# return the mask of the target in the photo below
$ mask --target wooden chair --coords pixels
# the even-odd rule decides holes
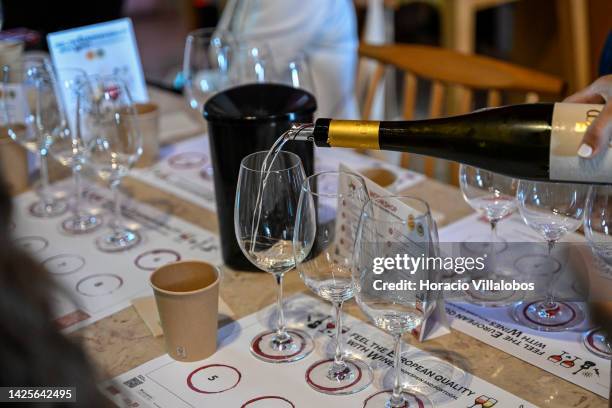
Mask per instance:
[[[373,99],[387,66],[392,66],[404,72],[403,99],[402,117],[408,121],[414,118],[417,90],[417,77],[431,81],[431,86],[428,116],[432,118],[447,114],[457,114],[466,113],[473,110],[472,102],[472,90],[482,90],[487,92],[487,107],[500,106],[504,90],[524,93],[526,102],[530,103],[538,101],[540,95],[560,96],[564,88],[564,83],[560,78],[483,56],[462,54],[448,49],[426,46],[402,44],[393,44],[376,46],[362,43],[359,48],[359,56],[377,61],[378,65],[369,83],[362,111],[362,117],[367,120],[370,115]],[[465,96],[459,103],[455,112],[445,112],[445,95],[448,88],[459,85],[466,89]],[[424,173],[429,177],[435,177],[436,159],[425,158]],[[453,184],[458,182],[458,165],[452,162],[448,168],[449,179]],[[409,155],[403,153],[401,162],[403,167],[407,167],[409,163]]]

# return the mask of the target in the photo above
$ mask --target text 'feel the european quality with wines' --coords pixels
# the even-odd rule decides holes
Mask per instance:
[[[534,103],[483,109],[468,114],[432,119],[409,121],[356,121],[319,118],[314,125],[296,125],[288,139],[313,141],[317,146],[390,150],[414,153],[460,162],[517,178],[538,180],[589,183],[612,183],[612,152],[608,149],[592,159],[579,158],[577,152],[586,129],[602,110],[603,105],[560,103]]]

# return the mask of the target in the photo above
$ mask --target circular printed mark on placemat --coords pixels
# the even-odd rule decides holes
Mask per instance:
[[[204,165],[208,160],[208,158],[206,154],[199,152],[183,152],[171,156],[168,160],[168,164],[173,168],[181,170],[192,169],[200,167]]]
[[[198,368],[190,373],[187,379],[187,384],[189,388],[196,392],[206,394],[215,394],[224,392],[232,389],[236,387],[240,381],[242,376],[240,372],[235,368],[231,366],[222,364],[212,364]]]
[[[550,322],[543,318],[537,321],[534,317],[539,316],[539,312],[537,310],[539,304],[544,301],[533,301],[525,306],[522,311],[524,319],[533,324],[548,327],[558,327],[563,326],[576,319],[577,315],[576,308],[569,303],[559,301],[555,303],[559,306],[558,307],[554,314],[559,314],[562,312],[569,313],[568,317],[561,321],[556,321],[552,318]]]
[[[367,398],[364,402],[363,407],[365,408],[384,407],[388,407],[388,401],[393,390],[383,390],[372,395]],[[422,399],[415,395],[407,392],[403,392],[404,397],[405,396],[406,400],[405,404],[400,408],[425,408],[426,406],[431,407],[431,404],[426,404]]]
[[[294,404],[286,398],[278,396],[262,396],[250,400],[243,404],[240,408],[295,408]]]
[[[152,271],[156,269],[169,263],[176,262],[182,259],[179,253],[175,251],[167,249],[156,249],[154,250],[148,251],[141,254],[136,258],[134,262],[136,266],[140,269],[148,271]]]
[[[600,357],[607,359],[612,359],[612,346],[608,344],[606,334],[601,328],[597,328],[587,332],[584,336],[584,343],[587,349],[592,353]]]
[[[53,256],[43,261],[43,265],[53,274],[60,275],[65,275],[69,274],[74,273],[82,269],[85,264],[85,259],[79,255],[67,254],[62,254]]]
[[[77,292],[85,296],[94,297],[107,295],[112,293],[118,289],[123,285],[123,281],[121,277],[113,274],[97,274],[81,279],[76,286]]]
[[[25,236],[15,240],[15,244],[20,248],[31,253],[36,253],[41,251],[47,248],[49,244],[48,240],[42,237],[36,236]]]

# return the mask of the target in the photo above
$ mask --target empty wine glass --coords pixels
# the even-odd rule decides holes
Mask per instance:
[[[85,162],[86,153],[79,124],[80,110],[77,95],[80,90],[89,85],[86,73],[80,69],[67,68],[55,70],[56,86],[58,97],[62,103],[65,114],[63,127],[64,131],[56,133],[49,149],[52,156],[62,164],[72,169],[74,184],[74,202],[72,208],[72,216],[62,222],[62,228],[65,232],[73,234],[82,234],[92,232],[102,225],[102,220],[101,216],[82,209],[81,202],[83,193],[81,172]]]
[[[358,392],[365,388],[371,383],[373,375],[368,365],[359,359],[345,354],[343,350],[342,304],[354,296],[354,288],[351,277],[352,259],[357,225],[361,210],[369,197],[363,178],[353,173],[329,171],[315,174],[307,178],[302,185],[293,238],[293,245],[298,273],[306,285],[316,294],[334,305],[335,313],[336,344],[334,357],[321,360],[314,363],[306,370],[306,381],[311,387],[320,392],[331,394],[350,394]]]
[[[297,88],[305,90],[313,94],[315,93],[315,87],[310,68],[305,55],[301,53],[285,61],[283,65],[278,70],[278,82]]]
[[[142,137],[137,126],[137,114],[128,89],[123,80],[113,76],[91,78],[87,86],[81,87],[78,93],[79,114],[78,119],[82,137],[86,147],[86,161],[102,179],[108,182],[114,197],[113,218],[110,223],[112,231],[96,239],[97,248],[104,252],[116,252],[126,250],[138,244],[142,240],[138,232],[124,225],[122,218],[121,196],[119,189],[122,178],[127,175],[142,153]]]
[[[475,248],[477,253],[482,254],[488,250],[488,259],[486,273],[491,280],[500,280],[500,266],[496,261],[496,255],[506,249],[506,243],[498,237],[498,222],[513,213],[516,209],[516,181],[512,178],[474,167],[461,164],[460,169],[460,185],[463,198],[477,212],[487,219],[491,228],[490,238],[482,237],[477,240],[483,244],[479,248]],[[506,306],[515,302],[520,295],[515,291],[475,289],[472,284],[467,292],[470,302],[480,305],[493,307]],[[473,279],[481,279],[485,276],[474,276]],[[485,244],[488,240],[491,243]]]
[[[251,154],[243,159],[240,167],[234,213],[234,222],[236,237],[242,252],[256,267],[273,275],[277,284],[278,296],[277,300],[278,318],[276,329],[258,334],[251,342],[251,351],[254,356],[264,361],[278,363],[295,361],[303,358],[312,352],[314,345],[309,335],[301,330],[286,328],[283,306],[283,275],[295,266],[295,259],[293,251],[294,224],[300,195],[300,190],[305,177],[300,157],[292,153],[280,151],[272,161],[266,161],[268,150]],[[267,168],[262,170],[263,162],[267,163]]]
[[[395,375],[392,389],[377,393],[366,399],[363,407],[433,407],[432,402],[424,395],[414,390],[403,390],[401,378],[401,338],[404,333],[408,333],[417,328],[433,310],[435,299],[432,293],[426,290],[418,283],[428,280],[432,282],[438,281],[438,271],[433,268],[419,267],[413,270],[407,270],[394,263],[389,269],[386,260],[407,255],[411,257],[438,257],[437,231],[427,203],[417,198],[401,196],[371,198],[365,205],[361,215],[356,241],[354,259],[353,278],[356,301],[363,312],[375,325],[391,334],[394,339],[394,363]],[[386,264],[384,270],[377,270],[374,265]],[[414,291],[407,286],[407,282],[414,283]]]
[[[30,213],[37,217],[53,217],[61,215],[67,211],[68,205],[64,200],[55,199],[50,191],[48,165],[49,149],[54,139],[59,133],[67,131],[64,126],[62,107],[56,92],[54,73],[48,60],[40,58],[24,59],[12,65],[3,66],[2,96],[4,120],[9,135],[13,140],[40,157],[40,201],[34,203],[30,208]]]
[[[217,30],[209,28],[204,28],[190,32],[186,39],[183,62],[184,96],[191,111],[195,112],[198,119],[202,121],[202,108],[204,104],[212,95],[229,87],[229,53],[235,42],[231,33],[223,30]]]
[[[229,72],[231,84],[235,86],[253,83],[261,83],[274,82],[277,77],[271,52],[269,46],[264,43],[255,43],[246,41],[242,41],[230,49],[230,61]]]
[[[576,231],[582,224],[588,190],[588,186],[561,183],[524,181],[520,180],[517,189],[517,197],[520,214],[527,225],[537,232],[547,241],[549,258],[556,243],[568,233]],[[570,302],[555,300],[554,291],[557,274],[553,273],[548,282],[548,292],[545,299],[537,301],[519,302],[513,310],[513,317],[518,322],[536,330],[549,331],[560,331],[572,328],[584,320],[584,312],[578,304]]]
[[[597,265],[600,269],[604,277],[609,277],[612,270],[612,186],[592,186],[588,198],[585,213],[584,228],[586,239],[594,254]],[[603,358],[612,359],[612,343],[602,328],[596,328],[587,332],[583,337],[584,345],[593,353]],[[608,300],[606,299],[596,299],[599,300]]]

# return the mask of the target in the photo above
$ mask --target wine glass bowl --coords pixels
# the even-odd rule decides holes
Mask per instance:
[[[340,171],[329,171],[315,174],[307,178],[302,185],[295,225],[293,244],[296,262],[296,268],[303,282],[318,296],[333,303],[335,311],[335,352],[333,357],[317,361],[307,369],[306,381],[316,391],[329,394],[350,394],[358,392],[365,388],[371,383],[373,376],[371,370],[366,363],[345,353],[343,343],[342,304],[354,296],[354,290],[352,280],[353,252],[356,234],[356,228],[362,207],[369,198],[365,182],[361,176],[352,173]]]
[[[282,285],[284,274],[296,265],[293,250],[294,221],[300,195],[300,189],[305,177],[300,158],[291,152],[280,151],[270,157],[268,150],[247,155],[241,162],[234,211],[234,224],[237,241],[246,258],[255,266],[273,275],[277,285],[277,301],[278,319],[276,328],[259,334],[251,341],[251,352],[257,358],[267,362],[282,363],[300,360],[310,354],[314,348],[314,344],[309,335],[300,330],[286,328],[284,314]]]
[[[229,54],[235,42],[231,33],[227,31],[204,28],[190,32],[186,39],[182,73],[184,82],[183,93],[189,109],[197,116],[199,121],[203,121],[202,116],[202,109],[205,102],[216,93],[229,87]]]
[[[231,84],[235,86],[253,83],[257,83],[272,82],[277,79],[277,74],[275,70],[274,62],[271,51],[268,45],[264,43],[241,41],[230,49],[230,55],[229,76]]]
[[[489,222],[496,222],[504,218],[513,213],[516,209],[516,187],[517,183],[515,179],[485,170],[462,164],[460,167],[460,185],[462,194],[466,202],[476,211],[486,217]]]

